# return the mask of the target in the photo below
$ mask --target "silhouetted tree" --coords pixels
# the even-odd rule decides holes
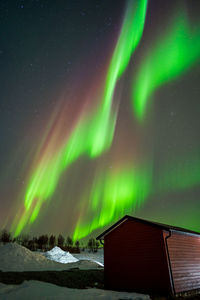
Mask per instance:
[[[30,239],[29,235],[27,234],[23,234],[25,235],[21,235],[21,245],[25,247],[28,247],[28,243]]]
[[[80,244],[79,240],[78,242],[77,240],[75,243],[76,248],[79,248]]]
[[[73,242],[72,238],[68,236],[66,240],[66,244],[68,248],[69,246],[69,248],[73,246]]]
[[[33,239],[32,239],[30,240],[29,240],[27,244],[27,248],[32,251],[34,251],[38,248],[36,248],[36,244],[35,244]]]
[[[39,249],[38,248],[38,238],[37,237],[33,237],[33,240],[32,238],[35,250]]]
[[[38,237],[38,248],[41,249],[42,249],[44,241],[44,236],[42,235]]]
[[[51,235],[49,239],[49,244],[50,248],[54,248],[56,244],[56,237],[53,235]]]
[[[88,242],[88,246],[89,250],[90,251],[94,252],[95,250],[95,246],[96,242],[94,238],[90,238]]]
[[[82,251],[86,251],[85,250],[86,244],[85,246],[84,242],[80,242],[80,246]]]
[[[99,246],[99,242],[94,239],[95,238],[90,238],[88,242],[88,245],[89,251],[96,252],[98,251]]]
[[[3,229],[0,236],[0,241],[4,243],[4,244],[12,241],[11,236],[11,234],[5,229]]]
[[[97,252],[100,245],[98,241],[96,241],[95,244],[95,252]]]
[[[58,247],[62,248],[64,244],[64,237],[60,234],[59,233],[58,240],[58,244],[57,242],[58,246]]]
[[[39,235],[38,241],[38,245],[39,249],[46,249],[48,242],[48,235],[41,235],[40,237]]]
[[[45,234],[44,237],[44,245],[45,251],[47,249],[49,238],[47,234]]]
[[[22,237],[23,236],[19,235],[15,237],[15,242],[19,244],[20,246],[22,242]]]

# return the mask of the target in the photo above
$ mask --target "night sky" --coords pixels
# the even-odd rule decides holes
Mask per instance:
[[[200,80],[200,0],[175,0],[171,1],[159,0],[140,1],[92,0],[77,1],[61,0],[28,0],[24,1],[0,0],[0,80],[1,84],[0,113],[0,228],[7,228],[17,235],[23,233],[35,234],[52,233],[71,234],[75,240],[91,235],[95,236],[125,214],[200,231]],[[140,11],[140,3],[145,5]]]

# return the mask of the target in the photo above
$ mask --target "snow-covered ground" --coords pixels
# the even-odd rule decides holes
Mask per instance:
[[[51,260],[46,258],[45,256],[40,253],[30,251],[26,248],[15,243],[9,243],[0,247],[0,271],[34,271],[57,270],[67,270],[72,268],[87,269],[95,269],[101,267],[96,262],[89,260],[78,260],[69,253],[63,254],[60,248],[56,249],[55,253],[52,251],[55,255],[55,258],[58,258],[60,253],[60,258],[65,256],[65,263],[58,262],[52,260],[53,256],[51,256]],[[76,260],[76,262],[72,262],[72,260]]]
[[[148,300],[151,298],[147,295],[138,294],[134,293],[120,292],[106,290],[94,289],[73,289],[62,287],[57,286],[52,284],[38,281],[25,281],[20,285],[10,285],[0,284],[0,300],[61,300],[93,300],[97,299],[106,300],[117,300],[121,299],[126,300]]]
[[[67,270],[72,268],[87,269],[94,269],[101,268],[100,264],[103,262],[103,248],[96,253],[88,253],[87,251],[77,254],[72,255],[69,253],[61,250],[60,248],[56,247],[50,251],[42,254],[41,253],[33,252],[15,243],[10,243],[6,245],[0,246],[0,271],[14,271],[18,272],[23,271]],[[59,286],[44,282],[29,280],[31,281],[25,281],[19,285],[8,285],[0,283],[0,300],[58,300],[62,300],[66,299],[71,300],[92,300],[96,299],[107,300],[117,300],[122,299],[133,300],[146,300],[151,298],[147,295],[139,294],[96,289],[94,288],[84,289],[73,289]],[[51,259],[47,259],[48,256]]]
[[[104,265],[104,260],[103,251],[103,247],[101,250],[100,248],[98,252],[89,252],[88,250],[82,251],[80,252],[82,253],[74,253],[73,255],[68,252],[64,251],[58,247],[57,246],[52,249],[52,250],[45,252],[40,252],[40,254],[41,254],[47,258],[54,261],[66,264],[68,263],[80,261],[90,261],[94,262],[103,267]]]
[[[104,259],[103,252],[103,248],[99,249],[98,252],[89,252],[88,250],[82,251],[79,253],[70,254],[69,252],[64,251],[58,247],[57,246],[52,249],[52,250],[45,252],[40,252],[40,254],[41,254],[47,258],[54,261],[66,264],[68,263],[80,261],[90,261],[94,262],[103,267],[104,265]]]
[[[99,263],[102,267],[104,264],[104,255],[103,248],[102,248],[97,251],[99,252],[93,252],[95,253],[89,252],[87,251],[89,250],[81,251],[81,253],[77,254],[73,254],[74,257],[80,260],[89,260]]]

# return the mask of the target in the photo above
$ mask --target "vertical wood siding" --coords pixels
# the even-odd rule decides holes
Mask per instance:
[[[162,229],[131,220],[127,220],[104,237],[104,259],[105,285],[111,289],[136,291],[147,293],[171,293],[171,286],[164,242]]]
[[[172,236],[167,240],[170,258],[175,291],[177,293],[194,289],[200,289],[200,236],[198,236],[182,233],[176,232],[172,232]]]

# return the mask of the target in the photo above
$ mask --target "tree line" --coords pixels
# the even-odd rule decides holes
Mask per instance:
[[[95,238],[90,238],[89,240],[85,245],[84,243],[77,240],[78,241],[73,241],[71,237],[69,236],[68,235],[65,239],[62,234],[57,235],[59,236],[53,235],[44,234],[37,237],[37,236],[30,238],[30,236],[28,235],[20,235],[16,238],[12,238],[12,234],[5,229],[1,231],[0,236],[0,242],[4,244],[11,242],[15,242],[27,248],[32,251],[38,251],[36,250],[44,251],[48,251],[52,249],[56,246],[60,247],[62,250],[67,251],[71,253],[80,253],[81,249],[83,252],[86,248],[87,249],[91,252],[97,252],[99,247],[99,242],[94,239]]]

